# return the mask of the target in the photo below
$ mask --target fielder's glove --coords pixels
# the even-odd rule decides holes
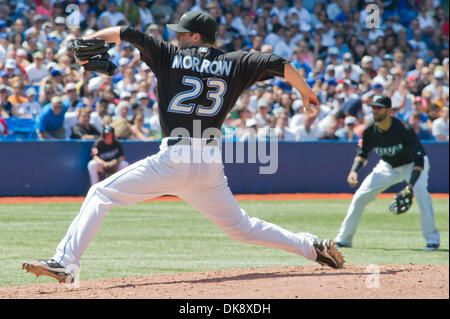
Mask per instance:
[[[75,56],[81,61],[88,61],[88,63],[84,64],[83,67],[86,71],[90,71],[105,74],[109,76],[113,75],[115,73],[116,67],[113,63],[109,61],[110,55],[107,53],[108,49],[104,40],[97,38],[91,39],[75,39],[72,43],[72,47],[75,52]]]
[[[396,215],[404,213],[410,208],[412,204],[413,194],[413,190],[409,187],[407,186],[401,191],[395,195],[394,200],[390,206],[389,207],[392,213]]]

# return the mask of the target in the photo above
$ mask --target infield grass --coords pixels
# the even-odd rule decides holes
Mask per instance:
[[[87,249],[81,261],[80,280],[88,279],[224,269],[277,266],[308,265],[314,264],[300,256],[275,249],[244,244],[232,240],[194,208],[180,201],[142,203],[124,208],[114,208],[107,215],[102,226]],[[433,199],[436,223],[441,235],[441,248],[434,252],[423,252],[425,244],[421,231],[418,207],[415,203],[408,213],[398,216],[392,215],[387,208],[391,200],[379,199],[368,205],[361,221],[351,249],[341,249],[348,264],[404,264],[449,265],[449,199]],[[55,281],[48,277],[36,278],[21,269],[21,261],[28,259],[47,258],[53,255],[56,247],[79,210],[81,203],[56,203],[52,204],[0,204],[0,286],[20,285]],[[271,222],[295,232],[308,232],[323,238],[334,239],[351,201],[347,200],[292,200],[288,201],[241,201],[240,205],[252,216]]]

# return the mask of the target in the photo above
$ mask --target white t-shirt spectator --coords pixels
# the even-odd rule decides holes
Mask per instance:
[[[434,22],[433,17],[427,14],[424,16],[420,14],[418,17],[419,26],[421,30],[425,29],[429,27],[434,27]]]
[[[320,132],[316,125],[312,125],[309,131],[306,130],[305,125],[300,125],[295,132],[297,142],[298,141],[303,141],[301,142],[310,141],[317,141],[319,140]]]
[[[275,54],[287,60],[290,60],[294,53],[294,48],[293,48],[287,44],[284,40],[281,40],[273,46],[273,54]]]
[[[264,40],[264,44],[268,44],[272,46],[272,48],[280,41],[283,39],[278,36],[278,35],[272,32],[266,36]]]
[[[296,139],[295,133],[290,130],[290,129],[286,127],[283,132],[279,127],[275,127],[274,130],[274,131],[279,140],[284,141],[295,141]]]
[[[139,11],[141,20],[144,27],[150,24],[154,23],[154,18],[149,8],[141,9],[143,8],[139,7]]]
[[[296,13],[298,17],[299,26],[301,31],[309,32],[311,29],[311,17],[309,13],[305,8],[301,8],[301,10],[299,10],[295,7],[293,7],[289,9],[288,14]]]
[[[432,133],[434,137],[438,136],[449,137],[449,122],[444,120],[442,117],[440,117],[433,121],[432,126]]]
[[[289,12],[285,9],[281,9],[281,10],[276,7],[273,7],[270,13],[272,14],[276,14],[278,16],[279,22],[281,25],[286,26],[286,20],[287,12]]]
[[[126,21],[126,19],[123,13],[119,12],[114,12],[105,11],[99,16],[98,21],[102,21],[100,20],[104,17],[108,17],[111,26],[117,26],[120,21]]]
[[[48,72],[47,68],[43,63],[40,68],[37,68],[36,64],[34,63],[29,64],[25,69],[28,75],[30,82],[37,82],[41,81],[44,77],[48,76]]]
[[[23,103],[18,106],[18,112],[23,115],[29,117],[29,116],[36,117],[40,114],[41,110],[41,106],[39,102],[37,101],[30,101],[32,102],[27,102]]]

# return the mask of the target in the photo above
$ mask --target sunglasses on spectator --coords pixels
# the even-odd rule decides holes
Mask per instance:
[[[371,105],[372,110],[373,109],[380,110],[385,108],[386,107],[374,105]]]

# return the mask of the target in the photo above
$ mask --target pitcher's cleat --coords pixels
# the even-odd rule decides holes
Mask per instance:
[[[314,247],[317,253],[316,262],[323,266],[327,266],[338,269],[343,268],[345,260],[344,259],[341,252],[336,248],[334,242],[325,238],[324,240],[314,242]]]
[[[69,270],[65,268],[54,260],[52,259],[39,259],[37,260],[27,260],[22,263],[22,269],[24,269],[28,272],[35,274],[38,278],[40,275],[44,275],[52,277],[56,279],[61,283],[74,283],[74,276]]]

